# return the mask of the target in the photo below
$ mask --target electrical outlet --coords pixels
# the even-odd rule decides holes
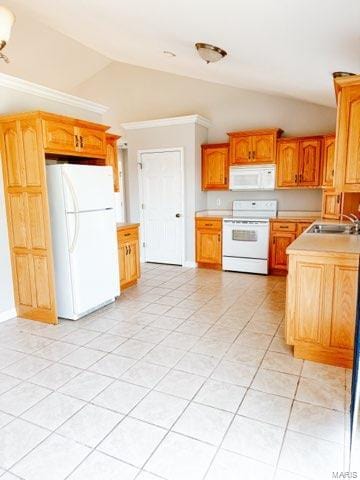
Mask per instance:
[[[221,205],[221,199],[219,198],[217,198],[216,203],[216,204],[219,208]]]

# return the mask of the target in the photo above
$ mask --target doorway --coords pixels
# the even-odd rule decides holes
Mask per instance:
[[[182,265],[184,260],[184,183],[183,152],[182,148],[168,149],[144,150],[138,152],[139,174],[140,212],[143,242],[143,261],[148,262]]]

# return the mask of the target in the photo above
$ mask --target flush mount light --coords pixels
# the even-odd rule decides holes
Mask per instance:
[[[335,78],[351,76],[355,75],[354,73],[342,71],[335,71],[337,72],[333,72],[332,75],[335,80]]]
[[[7,8],[3,6],[0,6],[0,56],[6,63],[9,63],[9,60],[7,56],[1,52],[1,51],[5,46],[10,38],[11,30],[15,20],[14,14]]]
[[[165,50],[164,49],[163,54],[170,57],[176,57],[176,54],[174,52]]]
[[[207,64],[216,62],[220,60],[226,56],[227,52],[224,50],[220,48],[210,44],[202,43],[196,43],[195,46],[200,56]]]

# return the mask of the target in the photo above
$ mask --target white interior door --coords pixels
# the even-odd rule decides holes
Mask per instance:
[[[181,265],[183,261],[184,230],[183,203],[183,183],[182,150],[177,150],[140,152],[140,160],[142,167],[140,180],[141,186],[142,229],[144,244],[144,261]]]

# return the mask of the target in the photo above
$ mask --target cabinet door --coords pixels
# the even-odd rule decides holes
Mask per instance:
[[[196,261],[200,263],[217,264],[221,264],[222,262],[221,231],[212,230],[214,231],[208,230],[197,229],[196,236]]]
[[[277,187],[296,187],[298,184],[299,156],[299,143],[296,141],[289,141],[287,142],[281,142],[278,144],[277,157]]]
[[[114,189],[115,193],[120,191],[119,178],[118,159],[117,150],[117,140],[110,138],[106,138],[106,159],[105,163],[113,168]]]
[[[295,278],[296,291],[292,292],[295,298],[294,313],[295,322],[294,327],[294,338],[295,342],[302,342],[311,343],[322,346],[324,337],[324,326],[326,323],[326,302],[324,302],[324,297],[326,289],[326,279],[331,277],[331,267],[325,264],[308,261],[298,261],[296,264],[296,280]]]
[[[127,281],[131,282],[136,281],[139,277],[139,250],[138,241],[132,241],[128,243],[128,250],[126,267],[127,269]]]
[[[276,270],[280,270],[287,271],[287,259],[286,250],[289,245],[294,241],[296,237],[296,233],[286,232],[272,232],[271,245],[271,259],[270,261],[271,269]]]
[[[47,323],[57,323],[57,319],[51,238],[49,212],[45,174],[45,160],[41,146],[41,121],[33,117],[2,125],[2,156],[4,177],[5,195],[10,243],[14,289],[17,314],[25,318],[37,320]]]
[[[317,140],[304,140],[300,142],[299,159],[300,157],[299,180],[299,186],[320,186],[320,177],[321,155],[321,139]]]
[[[358,278],[358,269],[354,267],[342,265],[334,265],[334,289],[332,297],[329,301],[332,301],[332,311],[330,329],[330,342],[329,346],[341,348],[345,348],[353,350],[354,346],[355,325],[356,311],[357,286]]]
[[[322,185],[325,186],[332,187],[334,179],[334,167],[335,145],[335,136],[331,136],[324,138],[323,151],[323,180]]]
[[[247,164],[252,162],[252,136],[245,136],[241,137],[230,137],[230,164]]]
[[[106,143],[105,134],[103,131],[95,129],[82,127],[77,129],[77,134],[79,138],[80,145],[80,149],[81,153],[94,157],[100,156],[101,157],[106,157]]]
[[[322,217],[329,219],[338,219],[340,218],[342,202],[342,194],[338,194],[333,190],[324,190],[322,196]]]
[[[258,163],[275,163],[275,141],[273,135],[257,135],[252,137],[252,161]]]
[[[213,147],[203,146],[202,151],[202,190],[228,190],[228,171],[229,167],[228,156],[228,146],[223,146]]]
[[[75,127],[64,122],[48,120],[42,120],[43,130],[43,137],[44,149],[48,151],[58,153],[58,152],[62,153],[75,154],[78,149],[78,145],[75,144],[77,140],[75,136]]]
[[[127,253],[128,245],[126,244],[121,244],[118,250],[119,258],[119,265],[120,285],[123,286],[127,281],[127,276],[126,274],[127,270],[126,266],[127,260]]]
[[[338,120],[337,129],[335,183],[337,190],[347,192],[356,191],[360,190],[360,90],[359,85],[353,85],[351,86],[344,86],[340,92],[338,106]]]
[[[298,224],[297,222],[297,226],[296,235],[297,237],[303,233],[311,224],[311,222],[299,222]]]

